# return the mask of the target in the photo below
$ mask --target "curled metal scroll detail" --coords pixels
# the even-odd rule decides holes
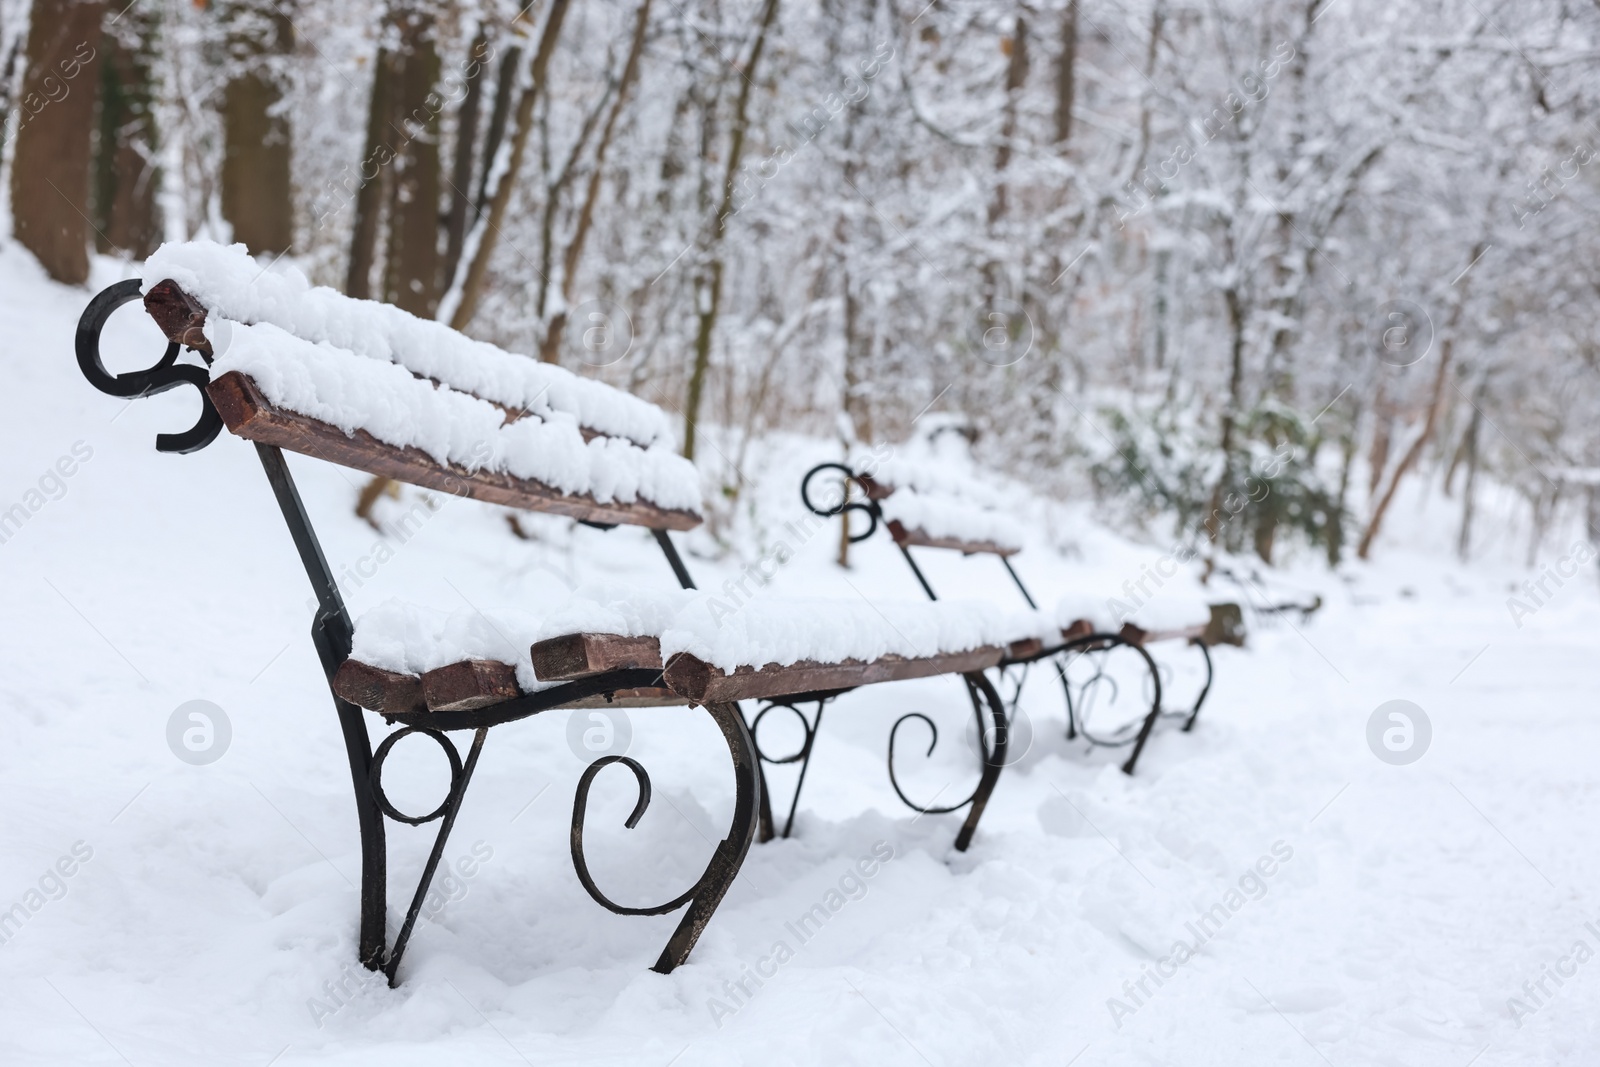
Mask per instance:
[[[121,398],[133,399],[156,395],[184,385],[195,386],[203,407],[194,426],[179,434],[157,434],[156,447],[160,452],[189,453],[205,448],[217,437],[223,426],[222,420],[205,392],[210,377],[204,367],[177,363],[181,346],[176,342],[169,342],[163,357],[151,367],[117,374],[110,373],[103,363],[99,349],[101,333],[112,313],[122,306],[141,297],[140,280],[130,279],[111,285],[93,299],[80,317],[75,336],[75,350],[80,371],[88,382],[101,392]]]
[[[814,514],[826,518],[859,511],[868,515],[869,525],[864,532],[849,535],[849,541],[853,543],[866,540],[877,530],[881,517],[881,509],[868,493],[863,477],[844,464],[833,462],[826,462],[813,467],[804,477],[801,488],[802,503]],[[814,477],[831,470],[839,473],[842,486],[838,501],[832,504],[820,504],[811,498],[811,483]],[[848,487],[851,482],[855,483],[867,498],[865,502],[850,501]]]
[[[676,910],[695,898],[705,883],[710,870],[686,891],[666,903],[651,907],[632,907],[616,904],[600,890],[593,879],[586,861],[583,838],[588,796],[595,778],[602,769],[614,763],[622,763],[634,774],[639,790],[637,802],[624,824],[627,829],[634,829],[648,808],[651,797],[651,786],[648,774],[641,764],[629,757],[614,755],[597,759],[586,768],[579,781],[574,802],[570,839],[572,859],[578,879],[592,899],[611,912],[622,915],[650,916],[665,914]]]
[[[763,762],[775,765],[785,765],[800,761],[808,754],[816,728],[801,710],[792,704],[780,701],[774,701],[769,703],[760,710],[750,725],[750,731],[757,756]],[[780,707],[794,714],[800,721],[805,734],[800,747],[794,753],[781,757],[774,757],[768,754],[762,749],[759,739],[759,726],[768,712]]]
[[[444,817],[457,793],[463,771],[462,761],[453,743],[440,731],[419,727],[406,727],[387,736],[374,753],[369,776],[369,782],[373,796],[380,809],[390,818],[409,825],[422,825]],[[450,788],[438,807],[428,814],[420,816],[407,815],[394,806],[383,789],[381,778],[384,765],[393,747],[402,739],[411,734],[421,734],[434,740],[445,753],[450,765]]]
[[[899,729],[909,720],[917,719],[927,724],[931,733],[929,745],[924,755],[931,757],[937,746],[939,738],[938,728],[933,719],[923,712],[910,712],[898,718],[890,729],[887,763],[891,785],[902,802],[920,814],[947,814],[971,805],[992,786],[989,770],[1004,764],[1008,721],[1003,704],[985,679],[982,685],[994,719],[992,729],[986,729],[984,723],[984,699],[980,699],[979,687],[970,677],[964,676],[976,721],[978,743],[982,751],[982,762],[985,772],[971,794],[959,801],[947,805],[919,804],[910,799],[899,782],[895,767],[895,748]]]

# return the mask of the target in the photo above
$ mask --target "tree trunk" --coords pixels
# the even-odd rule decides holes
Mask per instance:
[[[1436,374],[1431,401],[1428,407],[1422,431],[1402,457],[1374,508],[1371,518],[1357,548],[1358,559],[1366,560],[1388,509],[1404,477],[1416,463],[1434,431],[1441,406],[1453,348],[1453,337],[1447,336],[1440,345],[1440,362]]]
[[[497,81],[495,97],[485,137],[481,174],[476,194],[472,224],[476,225],[488,208],[490,194],[488,186],[496,156],[503,141],[506,124],[509,118],[511,102],[522,60],[521,47],[512,46],[507,48],[502,58]]]
[[[1222,470],[1213,491],[1203,527],[1209,539],[1214,542],[1221,532],[1223,524],[1220,515],[1230,485],[1233,472],[1233,459],[1237,422],[1242,407],[1245,315],[1241,299],[1236,289],[1228,289],[1224,293],[1232,338],[1231,345],[1229,391],[1222,415],[1219,446],[1222,457]]]
[[[1334,507],[1327,530],[1327,560],[1330,568],[1336,568],[1341,561],[1344,544],[1343,517],[1345,513],[1352,468],[1357,449],[1356,437],[1352,426],[1341,434],[1341,474]]]
[[[473,204],[471,192],[475,170],[475,151],[482,97],[482,73],[491,53],[488,40],[481,31],[472,46],[465,74],[465,94],[457,115],[454,153],[449,196],[450,207],[446,217],[446,249],[439,273],[445,282],[452,278],[458,265]]]
[[[1064,147],[1070,138],[1072,127],[1072,113],[1075,96],[1075,71],[1077,55],[1079,0],[1069,0],[1063,12],[1060,30],[1060,49],[1056,69],[1055,141]]]
[[[1592,547],[1600,543],[1600,486],[1591,485],[1586,488],[1585,515],[1585,528],[1586,538]]]
[[[637,13],[633,36],[611,109],[606,119],[597,145],[589,182],[563,262],[562,285],[563,307],[549,321],[542,344],[540,356],[546,362],[559,363],[561,344],[575,287],[575,281],[584,246],[592,225],[593,216],[604,174],[604,162],[631,85],[636,80],[645,41],[652,0],[642,0]]]
[[[724,266],[721,255],[727,221],[732,212],[736,178],[747,132],[749,100],[768,33],[776,18],[780,0],[766,0],[751,53],[741,72],[741,82],[732,125],[721,202],[714,218],[708,243],[709,263],[694,287],[697,307],[697,331],[693,367],[688,385],[684,413],[685,421],[683,455],[694,460],[700,410],[720,298]]]
[[[439,294],[440,167],[438,138],[440,97],[435,93],[440,64],[434,38],[435,18],[417,6],[396,12],[401,41],[395,59],[393,90],[397,117],[390,130],[395,146],[394,171],[388,215],[389,228],[385,275],[384,300],[421,317],[432,318],[437,309]]]
[[[228,52],[236,69],[223,94],[224,156],[221,171],[221,210],[233,229],[234,240],[245,244],[253,254],[287,252],[294,238],[290,172],[291,133],[287,117],[281,112],[282,90],[271,58],[290,54],[294,32],[289,13],[267,0],[251,0],[228,5],[222,16],[228,27]]]
[[[162,233],[155,200],[160,181],[156,162],[158,147],[154,114],[155,82],[154,65],[160,44],[160,10],[138,6],[104,29],[100,117],[95,169],[95,222],[100,252],[120,252],[141,260],[157,248]]]
[[[365,150],[356,176],[360,184],[357,191],[345,291],[351,297],[366,299],[371,297],[371,277],[376,260],[378,234],[383,205],[389,200],[388,189],[392,173],[390,166],[394,152],[388,144],[394,108],[392,86],[394,59],[387,50],[379,48],[374,61]]]
[[[1484,396],[1487,377],[1475,391],[1477,395],[1463,444],[1466,471],[1463,492],[1462,515],[1457,547],[1457,556],[1464,562],[1469,558],[1471,527],[1474,514],[1474,496],[1479,460],[1479,450],[1478,441],[1482,414],[1480,409]]]
[[[27,47],[27,60],[20,101],[22,112],[12,168],[13,231],[18,241],[36,256],[51,278],[73,285],[88,281],[89,263],[91,156],[95,104],[99,75],[103,5],[99,0],[35,0]]]
[[[1016,135],[1018,105],[1028,72],[1028,30],[1025,18],[1019,13],[1015,19],[1013,35],[1009,40],[1009,60],[1006,79],[1006,97],[999,143],[996,148],[995,165],[997,180],[994,197],[989,207],[988,220],[992,226],[1005,216],[1008,207],[1006,175],[1012,153],[1012,142]]]
[[[452,327],[461,331],[469,324],[480,304],[491,258],[508,211],[527,143],[532,131],[535,104],[546,80],[549,61],[569,5],[569,0],[552,0],[530,70],[531,83],[518,101],[508,161],[478,227],[476,246],[459,284],[459,296],[448,321]],[[494,161],[490,159],[487,166],[493,167]]]

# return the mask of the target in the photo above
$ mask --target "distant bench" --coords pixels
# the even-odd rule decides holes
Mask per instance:
[[[1219,644],[1243,644],[1244,634],[1240,608],[1234,604],[1186,604],[1174,596],[1160,601],[1166,614],[1150,619],[1149,609],[1126,620],[1111,619],[1102,599],[1080,594],[1064,598],[1053,611],[1062,638],[1053,650],[1018,648],[999,665],[1003,672],[1050,658],[1061,681],[1067,705],[1067,738],[1082,736],[1096,746],[1134,746],[1122,769],[1131,775],[1157,721],[1164,717],[1183,718],[1183,731],[1191,731],[1211,688],[1215,668],[1209,649]],[[852,543],[868,539],[881,525],[888,532],[928,599],[939,600],[931,583],[909,549],[914,547],[953,550],[965,556],[985,555],[997,558],[1030,609],[1039,607],[1010,560],[1022,549],[1023,538],[1011,517],[953,490],[950,476],[904,463],[890,464],[888,471],[837,463],[822,463],[807,472],[801,486],[801,499],[812,513],[825,517],[865,513],[868,528],[847,535]],[[1142,657],[1148,677],[1149,707],[1140,720],[1108,733],[1095,732],[1083,710],[1085,694],[1105,675],[1099,668],[1076,694],[1067,670],[1071,658],[1084,655],[1103,656],[1121,647]],[[1176,712],[1163,709],[1161,669],[1146,647],[1164,641],[1180,641],[1200,651],[1205,678],[1191,707]],[[829,476],[840,479],[838,497],[827,502],[814,498],[813,480]],[[1009,714],[1015,717],[1022,687],[1022,676],[1015,676]],[[851,501],[852,487],[860,491],[861,501]]]
[[[600,528],[628,524],[650,528],[684,590],[694,584],[668,533],[700,524],[699,475],[670,448],[665,414],[647,402],[569,372],[510,354],[394,308],[309,286],[302,276],[264,271],[237,246],[199,242],[164,246],[146,262],[143,278],[117,283],[93,298],[78,324],[75,353],[85,378],[107,395],[136,399],[190,384],[202,393],[202,413],[189,431],[157,435],[158,451],[188,453],[208,446],[223,428],[254,444],[318,602],[311,633],[335,700],[352,776],[363,852],[358,957],[396,983],[398,968],[490,728],[557,708],[704,706],[726,741],[736,778],[731,828],[695,885],[664,905],[641,908],[618,906],[595,886],[583,854],[584,814],[594,775],[614,762],[624,764],[636,778],[640,798],[626,825],[633,828],[650,801],[650,780],[641,764],[623,755],[599,758],[579,777],[570,842],[575,872],[591,897],[616,914],[653,915],[688,908],[654,967],[666,973],[684,961],[734,878],[756,833],[772,834],[759,752],[737,701],[825,701],[861,685],[942,674],[961,676],[980,722],[988,715],[979,785],[960,806],[969,810],[956,847],[968,845],[1005,760],[1007,721],[1002,701],[983,674],[1035,628],[1028,620],[986,619],[949,647],[928,640],[915,647],[882,629],[858,626],[861,647],[747,663],[698,621],[696,602],[678,603],[655,633],[529,633],[496,654],[423,639],[416,648],[367,640],[386,625],[383,616],[352,623],[282,453],[284,449],[441,492],[569,517]],[[413,733],[435,740],[451,765],[451,788],[436,810],[417,816],[398,810],[384,791],[381,771],[394,744]],[[386,939],[387,820],[412,825],[440,822],[423,874],[392,946]],[[100,358],[100,332],[115,309],[140,298],[169,341],[164,356],[150,368],[111,375]],[[763,611],[789,613],[822,632],[842,606],[773,601],[745,611],[758,623]],[[402,726],[373,749],[362,707]],[[447,731],[474,731],[464,759]],[[927,604],[900,619],[908,630],[927,617]],[[183,347],[199,354],[206,367],[178,361]],[[952,605],[949,619],[970,624],[970,611]],[[685,649],[702,641],[707,659]],[[664,656],[667,641],[686,645]]]

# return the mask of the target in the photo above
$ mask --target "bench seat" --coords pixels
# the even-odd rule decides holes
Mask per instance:
[[[1157,591],[1156,595],[1135,605],[1124,590],[1110,590],[1102,597],[1081,593],[1062,598],[1056,606],[1055,619],[1069,638],[1096,632],[1116,634],[1130,643],[1141,645],[1168,640],[1202,640],[1212,648],[1220,644],[1243,645],[1242,619],[1238,606],[1230,603],[1212,604],[1195,591],[1174,589]]]
[[[1060,641],[1049,620],[1035,612],[1005,612],[983,602],[874,603],[765,597],[724,613],[725,600],[709,593],[647,592],[589,585],[546,618],[523,612],[436,611],[392,599],[358,620],[351,655],[335,675],[334,690],[354,704],[382,714],[474,710],[609,672],[642,669],[662,671],[660,687],[630,686],[588,701],[625,706],[702,704],[846,690],[874,683],[984,670],[1017,653],[1028,654]]]

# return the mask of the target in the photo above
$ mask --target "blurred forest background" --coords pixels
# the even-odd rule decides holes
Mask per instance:
[[[617,383],[668,408],[726,510],[738,507],[743,450],[776,430],[837,438],[842,449],[905,438],[928,411],[968,433],[980,459],[1063,498],[1096,493],[1110,516],[1261,556],[1312,551],[1332,562],[1368,552],[1403,487],[1448,497],[1452,544],[1469,559],[1485,502],[1515,515],[1531,561],[1557,520],[1582,515],[1600,538],[1595,145],[1600,144],[1600,6],[1588,0],[676,0],[454,0],[0,0],[0,96],[13,233],[58,281],[86,283],[90,250],[139,259],[163,241],[212,236],[297,265],[316,282],[444,320],[474,336]],[[1240,494],[1257,502],[1232,523],[1215,519]]]

